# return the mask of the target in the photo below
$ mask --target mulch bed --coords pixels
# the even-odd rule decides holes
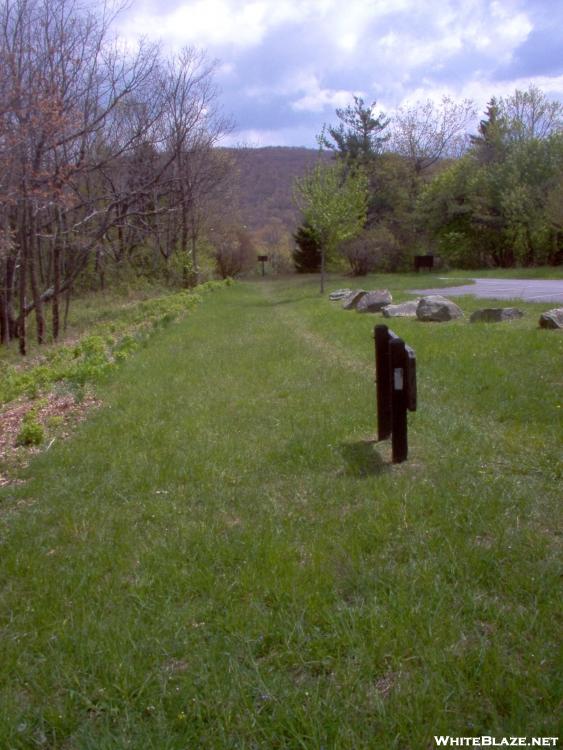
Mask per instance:
[[[99,406],[101,402],[88,395],[79,402],[72,394],[59,394],[52,391],[38,399],[19,399],[0,409],[0,487],[19,482],[15,475],[22,469],[26,467],[33,456],[50,448],[56,440],[66,439],[71,433],[74,426],[85,418],[90,409]],[[44,427],[46,438],[40,446],[25,446],[17,445],[17,438],[20,432],[25,415],[32,409],[36,410],[36,420]]]

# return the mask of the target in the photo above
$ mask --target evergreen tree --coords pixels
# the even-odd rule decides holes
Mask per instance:
[[[336,109],[336,114],[340,121],[339,125],[335,127],[325,125],[318,140],[320,146],[335,151],[337,155],[354,164],[367,168],[372,159],[381,153],[390,136],[383,133],[390,121],[381,111],[376,118],[374,111],[376,104],[375,100],[370,106],[365,106],[363,99],[359,97],[354,97],[354,106],[350,105],[344,109]]]
[[[309,223],[305,221],[293,236],[296,244],[295,248],[292,253],[293,261],[295,268],[298,273],[315,273],[320,271],[321,265],[321,252],[320,243],[313,228]]]
[[[502,115],[499,104],[494,96],[489,102],[485,113],[486,118],[480,121],[477,135],[471,136],[470,140],[474,149],[474,153],[478,161],[482,164],[489,164],[502,161],[505,155],[506,146],[507,126],[505,119]]]

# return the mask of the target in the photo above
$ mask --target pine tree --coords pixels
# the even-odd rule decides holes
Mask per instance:
[[[336,114],[340,121],[338,126],[324,126],[318,141],[320,146],[335,151],[337,155],[354,164],[367,168],[372,159],[381,153],[385,143],[390,139],[390,134],[383,134],[390,121],[381,111],[377,117],[374,114],[376,102],[366,107],[362,98],[354,96],[354,106],[350,105],[344,109],[336,109]]]
[[[488,164],[502,161],[505,155],[506,147],[507,124],[501,113],[499,104],[494,97],[489,102],[485,111],[486,119],[481,120],[478,130],[478,135],[471,136],[471,142],[478,161],[483,164]]]
[[[298,273],[315,273],[319,272],[321,265],[321,251],[319,241],[315,234],[314,230],[308,222],[304,222],[293,236],[296,246],[292,253],[294,265]]]

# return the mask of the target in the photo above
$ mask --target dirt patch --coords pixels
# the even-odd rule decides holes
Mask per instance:
[[[38,399],[19,399],[0,410],[0,487],[21,482],[16,477],[17,473],[26,466],[34,455],[49,450],[56,441],[66,439],[78,423],[83,420],[91,409],[99,406],[101,402],[88,394],[78,402],[73,394],[63,394],[51,392]],[[32,409],[35,414],[35,419],[43,428],[45,438],[39,446],[28,446],[18,445],[18,436],[22,428],[24,418]]]

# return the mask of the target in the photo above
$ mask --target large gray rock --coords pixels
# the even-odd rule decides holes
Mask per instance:
[[[365,290],[355,290],[343,298],[342,307],[345,310],[350,310],[355,309],[360,301],[367,293]]]
[[[416,313],[419,301],[418,299],[416,300],[408,301],[400,304],[392,305],[388,305],[382,309],[383,316],[388,318],[395,317],[416,317]]]
[[[334,301],[342,299],[351,293],[354,290],[348,289],[340,289],[334,291],[330,293],[329,298],[332,301]]]
[[[563,329],[563,308],[554,308],[548,311],[547,311],[540,316],[539,323],[540,327],[551,329]]]
[[[387,289],[380,290],[368,291],[361,299],[356,306],[357,312],[364,313],[373,313],[380,312],[384,307],[392,302],[392,296]]]
[[[440,295],[430,295],[421,298],[417,306],[416,315],[419,320],[427,322],[444,322],[463,317],[463,312],[454,302]]]
[[[470,323],[479,322],[500,322],[513,320],[523,317],[524,313],[518,309],[509,307],[510,308],[486,308],[475,311],[470,317]]]

